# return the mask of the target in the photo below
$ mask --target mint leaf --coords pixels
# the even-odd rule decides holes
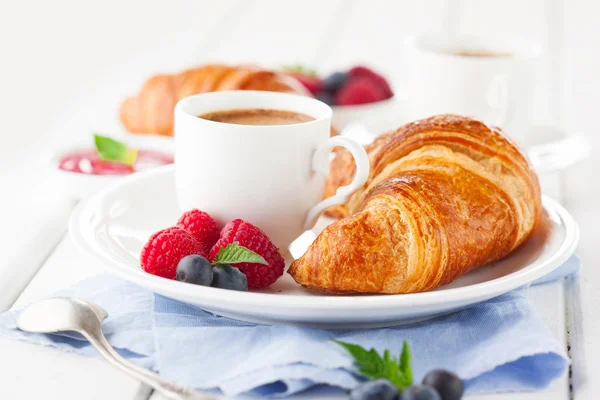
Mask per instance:
[[[395,357],[391,356],[389,350],[385,350],[382,358],[374,349],[366,350],[361,346],[334,340],[333,341],[343,347],[353,358],[359,372],[366,377],[373,379],[383,378],[388,380],[397,387],[400,391],[412,384],[412,373],[410,363],[410,350],[406,341],[404,341],[403,349],[399,362]]]
[[[212,265],[227,264],[233,264],[245,262],[267,264],[266,260],[260,255],[245,247],[239,245],[239,242],[234,242],[225,247],[221,247]]]
[[[411,367],[411,353],[409,345],[406,339],[403,344],[403,348],[400,357],[400,370],[404,376],[406,378],[412,382],[413,379]]]
[[[306,66],[303,66],[299,64],[295,64],[297,65],[289,65],[283,66],[282,65],[281,70],[288,73],[297,73],[308,76],[312,76],[316,77],[317,73],[315,69],[310,68]]]
[[[137,150],[129,148],[126,144],[105,136],[95,134],[94,137],[95,144],[101,160],[112,161],[132,166],[134,164],[138,154]]]
[[[369,376],[377,374],[384,370],[383,361],[374,349],[368,351],[359,345],[333,340],[333,341],[341,346],[348,351],[361,371],[362,374]]]

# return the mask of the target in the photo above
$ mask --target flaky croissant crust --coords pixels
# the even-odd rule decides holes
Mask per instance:
[[[337,215],[344,218],[326,227],[302,257],[294,262],[288,271],[297,282],[310,289],[333,293],[409,293],[430,290],[450,282],[471,270],[504,257],[524,242],[539,223],[542,207],[538,179],[518,147],[498,130],[473,119],[454,115],[441,115],[405,125],[397,130],[383,135],[366,147],[371,164],[370,176],[364,187],[352,196],[346,205],[335,210]],[[331,166],[325,194],[330,194],[351,180],[354,170],[353,158],[340,150]]]
[[[146,81],[137,95],[126,99],[120,109],[120,119],[127,130],[133,133],[151,133],[169,136],[173,136],[173,111],[176,103],[183,98],[200,93],[225,90],[258,90],[304,94],[307,93],[299,83],[290,77],[279,73],[252,66],[235,66],[212,64],[189,69],[177,74],[165,74],[155,75]]]

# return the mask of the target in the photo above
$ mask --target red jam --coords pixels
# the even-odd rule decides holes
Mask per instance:
[[[85,150],[69,154],[61,158],[59,164],[59,169],[66,171],[85,174],[98,175],[124,175],[156,167],[173,163],[173,157],[169,154],[156,151],[146,150],[139,150],[136,161],[132,167],[118,162],[101,160],[96,150]]]

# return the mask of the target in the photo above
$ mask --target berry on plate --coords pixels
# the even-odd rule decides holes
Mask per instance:
[[[196,209],[192,209],[182,214],[177,223],[177,226],[187,231],[195,238],[204,245],[205,249],[211,249],[213,245],[218,241],[220,232],[217,224],[211,216],[207,213]]]
[[[389,381],[385,379],[374,380],[368,381],[358,386],[350,392],[350,400],[396,400],[400,397],[397,388]]]
[[[331,74],[323,79],[323,89],[329,93],[333,93],[335,92],[344,85],[350,76],[349,72],[339,72],[339,71]]]
[[[333,105],[334,103],[334,99],[332,94],[328,92],[324,91],[320,91],[322,92],[318,92],[315,96],[316,99],[321,101],[327,104],[328,105]]]
[[[295,73],[291,75],[295,78],[314,95],[323,89],[323,81],[316,76],[301,74],[303,73]]]
[[[386,79],[381,75],[375,72],[371,69],[364,66],[356,66],[350,69],[349,74],[354,77],[365,77],[375,82],[378,86],[382,88],[384,95],[384,99],[392,97],[393,93]]]
[[[242,262],[235,265],[246,275],[249,289],[257,289],[264,288],[274,283],[283,273],[285,263],[277,248],[265,233],[257,227],[240,219],[235,219],[227,224],[221,232],[221,236],[210,252],[209,259],[213,262],[219,253],[221,248],[236,242],[240,245],[256,253],[264,258],[266,264],[258,262]]]
[[[205,257],[198,255],[189,255],[182,258],[177,265],[176,274],[176,278],[178,281],[205,286],[210,286],[213,281],[213,268],[210,262]]]
[[[422,386],[412,386],[404,390],[401,395],[400,400],[441,400],[440,396],[436,389],[430,386],[424,385]]]
[[[172,227],[159,231],[150,236],[141,253],[140,259],[142,268],[145,272],[170,279],[175,279],[177,266],[182,258],[189,255],[194,254],[206,256],[206,250],[202,243],[198,242],[193,236],[184,230],[178,227]]]
[[[424,377],[423,382],[424,385],[428,385],[435,388],[440,395],[442,400],[460,400],[464,391],[463,381],[455,374],[449,371],[438,369],[430,372]]]
[[[248,282],[246,276],[238,268],[228,265],[216,265],[213,270],[213,275],[212,286],[218,288],[242,291],[248,291]]]
[[[384,91],[378,84],[368,77],[358,76],[349,79],[347,83],[338,91],[335,97],[335,105],[356,105],[376,102],[386,99],[386,96]]]
[[[392,97],[393,93],[389,84],[383,76],[371,69],[361,65],[355,66],[346,71],[337,71],[330,74],[321,79],[314,70],[302,66],[297,65],[282,68],[285,72],[299,81],[313,96],[329,105],[335,106],[356,105],[378,102]]]

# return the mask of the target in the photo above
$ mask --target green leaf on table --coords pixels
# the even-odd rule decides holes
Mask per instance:
[[[109,137],[95,134],[94,137],[96,148],[101,159],[108,161],[113,161],[131,166],[135,163],[138,154],[138,150],[130,148],[125,144]]]
[[[354,344],[333,340],[336,343],[344,348],[353,358],[359,372],[363,375],[371,379],[387,379],[401,391],[412,384],[411,356],[408,342],[404,341],[402,353],[399,360],[392,356],[388,350],[384,351],[383,357],[379,355],[375,349],[366,350],[362,346]]]
[[[221,247],[212,265],[227,264],[233,264],[246,262],[253,263],[267,264],[266,260],[262,256],[247,248],[239,245],[239,242],[234,242],[224,247]]]

